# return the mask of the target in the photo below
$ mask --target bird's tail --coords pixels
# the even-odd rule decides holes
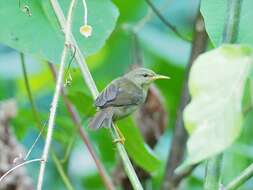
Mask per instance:
[[[96,114],[91,120],[89,123],[88,127],[91,129],[96,130],[103,127],[111,127],[113,114],[113,110],[109,108],[105,109],[102,109],[96,113]]]

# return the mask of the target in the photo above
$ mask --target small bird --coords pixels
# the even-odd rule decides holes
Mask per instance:
[[[137,68],[122,76],[114,80],[110,83],[107,86],[98,96],[93,104],[100,110],[96,114],[91,120],[89,124],[89,128],[96,130],[102,127],[111,127],[112,122],[123,118],[134,112],[137,108],[145,102],[147,95],[148,89],[152,82],[158,79],[169,79],[170,77],[165,76],[157,74],[151,70],[144,68]]]

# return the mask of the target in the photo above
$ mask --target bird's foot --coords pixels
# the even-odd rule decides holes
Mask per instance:
[[[125,142],[125,138],[119,138],[114,140],[113,141],[114,144],[121,143],[123,146]]]
[[[119,143],[121,143],[123,146],[125,142],[125,138],[123,134],[117,126],[115,126],[117,132],[119,137],[113,141],[114,144]]]

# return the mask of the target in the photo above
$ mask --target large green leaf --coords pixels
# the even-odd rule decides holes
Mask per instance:
[[[189,85],[190,92],[192,96],[192,100],[188,106],[184,109],[184,119],[185,125],[190,135],[187,145],[188,151],[188,157],[185,164],[194,164],[210,157],[223,151],[233,143],[236,138],[240,135],[242,119],[242,102],[246,80],[249,75],[253,58],[251,49],[245,46],[233,45],[224,45],[219,48],[203,54],[196,60],[190,72]]]
[[[222,35],[225,23],[225,20],[228,12],[227,9],[227,4],[228,0],[202,0],[201,3],[201,12],[204,18],[204,20],[207,32],[212,42],[215,46],[217,46],[221,43],[222,39]],[[242,7],[239,28],[238,33],[238,37],[237,42],[253,45],[253,25],[248,23],[252,23],[253,13],[252,9],[253,5],[253,1],[251,0],[244,0],[242,4]]]
[[[96,113],[95,108],[93,104],[93,98],[87,95],[81,91],[76,91],[75,93],[71,94],[68,95],[69,100],[74,104],[77,109],[82,115],[88,117],[88,116],[92,116]]]
[[[51,6],[49,1],[39,0],[41,1],[31,1],[27,4],[21,0],[21,7],[19,8],[17,0],[4,1],[0,0],[0,21],[3,25],[0,31],[0,42],[5,44],[22,52],[31,54],[55,63],[59,62],[61,53],[63,46],[63,35],[57,23],[57,20]],[[79,2],[76,7],[73,23],[73,32],[82,51],[87,55],[94,53],[102,46],[111,33],[115,26],[118,15],[118,11],[114,5],[108,0],[87,0],[88,10],[88,22],[93,28],[93,35],[89,38],[83,37],[79,32],[80,26],[84,24],[83,19],[84,12],[81,2],[83,1],[77,1]],[[31,16],[26,15],[21,9],[26,5],[28,5],[32,14]],[[64,11],[66,12],[70,1],[65,0],[60,1]],[[8,17],[8,22],[5,21]]]

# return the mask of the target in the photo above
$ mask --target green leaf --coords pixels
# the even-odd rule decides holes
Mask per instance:
[[[240,134],[242,126],[242,102],[245,84],[250,72],[252,61],[252,53],[251,49],[245,46],[233,45],[224,45],[219,48],[203,54],[198,57],[193,66],[190,73],[189,83],[189,87],[192,97],[192,101],[187,106],[184,111],[184,121],[186,128],[190,134],[187,144],[188,152],[188,157],[184,165],[188,165],[197,163],[223,151],[233,143]]]
[[[1,27],[0,34],[0,42],[20,51],[26,53],[34,55],[37,57],[45,59],[55,63],[59,62],[64,41],[62,32],[57,23],[57,20],[49,1],[30,1],[26,4],[22,0],[20,9],[17,1],[11,0],[7,2],[0,0],[0,23],[4,23],[4,27]],[[87,0],[88,12],[88,24],[93,27],[93,33],[90,38],[86,38],[81,35],[79,31],[80,26],[84,24],[83,17],[84,13],[83,6],[79,0],[75,9],[75,13],[73,23],[73,32],[81,49],[85,54],[86,56],[96,52],[101,48],[107,38],[108,38],[115,26],[118,15],[119,14],[117,8],[108,0],[101,1],[99,0]],[[63,10],[67,11],[70,2],[65,0],[61,2]],[[22,11],[22,10],[27,5],[33,15],[29,16]],[[8,22],[6,22],[6,18],[8,18]]]
[[[128,153],[138,166],[142,167],[145,170],[149,172],[154,172],[158,169],[161,164],[161,161],[157,158],[152,150],[145,144],[144,140],[141,135],[140,131],[138,129],[135,125],[131,118],[127,118],[118,122],[121,131],[126,139],[125,143],[125,147]]]
[[[93,99],[89,96],[85,94],[86,93],[80,91],[76,91],[76,92],[69,94],[68,95],[69,100],[74,104],[78,111],[83,115],[87,117],[88,116],[93,116],[95,114],[96,110],[93,104]]]
[[[227,0],[202,0],[201,3],[201,12],[204,18],[204,20],[207,32],[213,44],[217,47],[221,43],[222,39],[222,35],[225,23],[225,21],[227,14]],[[239,26],[237,42],[246,44],[253,45],[253,25],[249,25],[249,23],[252,23],[253,13],[252,9],[253,5],[253,1],[251,0],[244,0],[242,4],[242,7]]]
[[[101,190],[105,189],[105,188],[101,179],[101,178],[102,177],[97,174],[93,174],[83,177],[82,182],[82,187],[83,185],[84,189],[95,190]]]

